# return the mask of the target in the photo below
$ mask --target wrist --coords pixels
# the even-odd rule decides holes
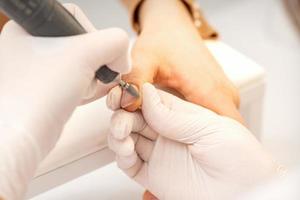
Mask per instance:
[[[188,10],[184,4],[181,0],[163,0],[165,1],[157,0],[145,0],[143,4],[141,5],[139,13],[139,19],[141,26],[141,31],[152,32],[157,32],[157,31],[174,29],[191,28],[198,32],[193,22],[190,14]]]

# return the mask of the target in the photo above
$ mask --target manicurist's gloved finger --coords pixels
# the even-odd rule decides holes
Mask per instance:
[[[138,132],[143,130],[146,125],[146,124],[141,114],[137,112],[135,113],[131,113],[124,110],[117,110],[113,115],[111,119],[111,126],[110,131],[116,139],[122,140],[123,139],[129,136],[131,132]]]
[[[143,99],[142,112],[145,119],[147,123],[153,130],[170,139],[185,143],[190,143],[195,141],[199,139],[199,133],[205,134],[205,131],[201,130],[206,127],[208,121],[211,122],[218,119],[217,115],[210,111],[206,109],[199,106],[193,105],[199,111],[196,113],[194,113],[195,108],[193,109],[189,109],[189,103],[182,100],[170,94],[162,92],[158,94],[158,90],[152,85],[146,82],[143,87]],[[182,112],[180,104],[186,106],[189,112]]]
[[[71,42],[75,38],[80,38],[80,40],[76,39],[76,41],[72,45],[74,48],[74,53],[72,56],[77,57],[77,59],[84,57],[89,65],[85,65],[86,69],[84,69],[93,79],[89,87],[85,89],[87,90],[83,100],[88,101],[94,100],[107,94],[109,90],[117,84],[116,82],[109,84],[104,84],[99,81],[95,80],[95,73],[101,66],[106,65],[114,71],[121,73],[126,73],[130,68],[127,55],[128,47],[128,37],[126,33],[122,30],[117,28],[111,28],[103,30],[96,31],[82,35],[68,38]]]
[[[107,96],[106,100],[106,104],[108,108],[114,111],[120,109],[121,107],[122,88],[120,86],[116,86],[110,90]]]
[[[138,139],[138,135],[136,134],[129,136],[122,140],[117,140],[119,139],[114,138],[112,134],[108,134],[108,146],[116,155],[116,160],[118,167],[124,171],[129,177],[134,177],[140,170],[143,166],[144,165],[144,161],[139,156],[135,148],[135,143],[136,143]]]
[[[128,176],[136,179],[140,176],[144,178],[146,171],[141,170],[147,166],[147,162],[148,162],[151,156],[154,146],[154,142],[146,138],[141,135],[135,134],[133,134],[127,138],[129,138],[133,139],[132,140],[136,142],[134,150],[135,151],[130,154],[126,155],[114,150],[111,146],[109,146],[111,150],[113,150],[116,154],[116,161],[118,165],[118,167],[124,171]],[[124,144],[118,143],[122,146]]]
[[[134,153],[135,144],[134,143],[133,139],[130,137],[126,137],[126,138],[122,140],[117,140],[119,139],[114,138],[112,134],[108,134],[108,145],[111,150],[114,151],[117,155],[122,156],[129,156]]]
[[[115,138],[110,134],[108,136],[108,145],[111,150],[115,152],[115,153],[120,159],[126,163],[132,163],[132,167],[135,163],[137,161],[131,162],[133,154],[137,154],[140,159],[145,162],[148,162],[152,153],[154,146],[154,141],[151,140],[139,134],[134,133],[122,140],[119,140]],[[125,165],[128,166],[128,164]],[[122,169],[124,168],[123,166]]]
[[[124,171],[125,173],[127,169],[133,168],[140,169],[141,164],[143,163],[141,159],[138,156],[136,152],[135,152],[128,156],[123,156],[116,154],[116,160],[118,167]],[[134,171],[133,169],[132,171]],[[134,167],[135,166],[137,167]]]
[[[156,133],[146,124],[144,119],[142,115],[139,111],[133,113],[125,111],[126,110],[117,110],[113,115],[111,119],[111,125],[110,132],[113,136],[115,138],[119,140],[123,140],[127,137],[133,132],[137,132],[148,139],[153,140],[157,139],[157,133]]]
[[[135,177],[139,171],[143,168],[145,163],[144,164],[143,160],[135,153],[130,156],[126,157],[125,156],[121,156],[117,155],[116,157],[116,161],[119,168],[123,170],[129,177],[134,178],[136,178]]]
[[[156,133],[145,124],[143,117],[140,112],[131,113],[124,110],[118,110],[113,114],[111,121],[111,126],[110,133],[108,139],[109,148],[116,153],[117,162],[120,168],[124,170],[126,174],[127,174],[131,177],[135,176],[137,171],[139,171],[143,165],[143,163],[148,161],[152,153],[154,145],[154,141],[157,137],[157,133]]]

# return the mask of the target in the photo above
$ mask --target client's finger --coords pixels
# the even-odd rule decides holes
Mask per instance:
[[[138,157],[137,153],[135,152],[130,155],[126,156],[124,156],[116,155],[116,161],[118,165],[119,168],[123,170],[126,170],[133,167],[137,162],[139,158]]]
[[[124,110],[117,110],[113,115],[111,119],[111,123],[110,130],[111,134],[117,139],[121,140],[126,138],[127,137],[128,137],[131,132],[138,132],[142,130],[146,125],[146,124],[140,112],[131,113]]]
[[[134,178],[140,171],[141,170],[144,163],[143,159],[140,157],[134,149],[133,153],[130,153],[132,154],[126,156],[124,155],[117,154],[116,157],[116,161],[118,165],[118,167],[124,171],[129,177]],[[133,135],[126,138],[130,138],[135,144],[138,140],[139,135],[137,134],[133,134]]]
[[[127,82],[133,85],[140,91],[141,91],[143,84],[147,82],[152,83],[153,83],[157,68],[155,64],[153,63],[153,59],[149,58],[140,52],[137,47],[134,47],[132,52],[132,63],[133,67],[131,72],[130,73],[123,76],[122,79]],[[132,99],[128,93],[124,92],[122,96],[121,105],[121,107],[128,111],[134,111],[138,109],[141,105],[141,94],[139,99]]]

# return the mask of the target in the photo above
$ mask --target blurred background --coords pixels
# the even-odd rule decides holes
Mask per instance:
[[[287,9],[285,0],[198,0],[200,5],[209,22],[218,30],[221,36],[221,40],[242,53],[251,58],[266,69],[267,79],[266,95],[265,93],[263,132],[262,141],[267,148],[272,152],[275,157],[285,165],[292,167],[300,163],[300,122],[299,118],[300,110],[300,32]],[[130,26],[126,9],[122,6],[118,0],[61,0],[61,2],[70,2],[78,4],[85,12],[97,28],[120,27],[128,31],[131,36],[135,36]],[[109,180],[113,174],[103,171],[92,177],[88,174],[77,183],[81,184],[87,191],[75,192],[72,183],[57,189],[55,194],[41,196],[36,199],[60,199],[61,194],[72,194],[69,199],[99,199],[100,190],[103,195],[108,186],[96,180],[99,177]],[[139,199],[143,190],[135,185],[138,189],[134,189],[127,199]],[[108,199],[124,199],[125,197],[123,192],[118,193]],[[111,183],[109,187],[114,187]],[[90,197],[85,196],[89,193]],[[127,192],[131,190],[127,188]]]

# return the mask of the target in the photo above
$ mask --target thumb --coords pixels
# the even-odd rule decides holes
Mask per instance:
[[[205,134],[209,131],[211,131],[211,127],[208,127],[212,124],[215,124],[215,120],[217,119],[217,115],[199,106],[195,105],[197,112],[190,112],[192,113],[185,112],[182,108],[176,111],[176,107],[186,106],[188,111],[189,110],[188,106],[192,106],[187,102],[183,101],[172,95],[167,93],[162,93],[163,96],[160,96],[158,92],[153,85],[146,83],[143,87],[143,101],[142,110],[145,120],[149,125],[150,127],[161,135],[165,137],[182,143],[191,144],[199,140],[200,137]],[[188,104],[179,106],[175,104]],[[167,105],[163,102],[168,102],[169,105]]]
[[[128,53],[129,41],[127,33],[121,29],[117,28],[109,28],[111,29],[100,30],[69,38],[70,45],[74,53],[73,57],[78,59],[79,62],[86,62],[83,67],[90,67],[94,72],[98,70],[100,66],[106,65],[114,71],[121,73],[128,73],[130,70],[129,60]]]

